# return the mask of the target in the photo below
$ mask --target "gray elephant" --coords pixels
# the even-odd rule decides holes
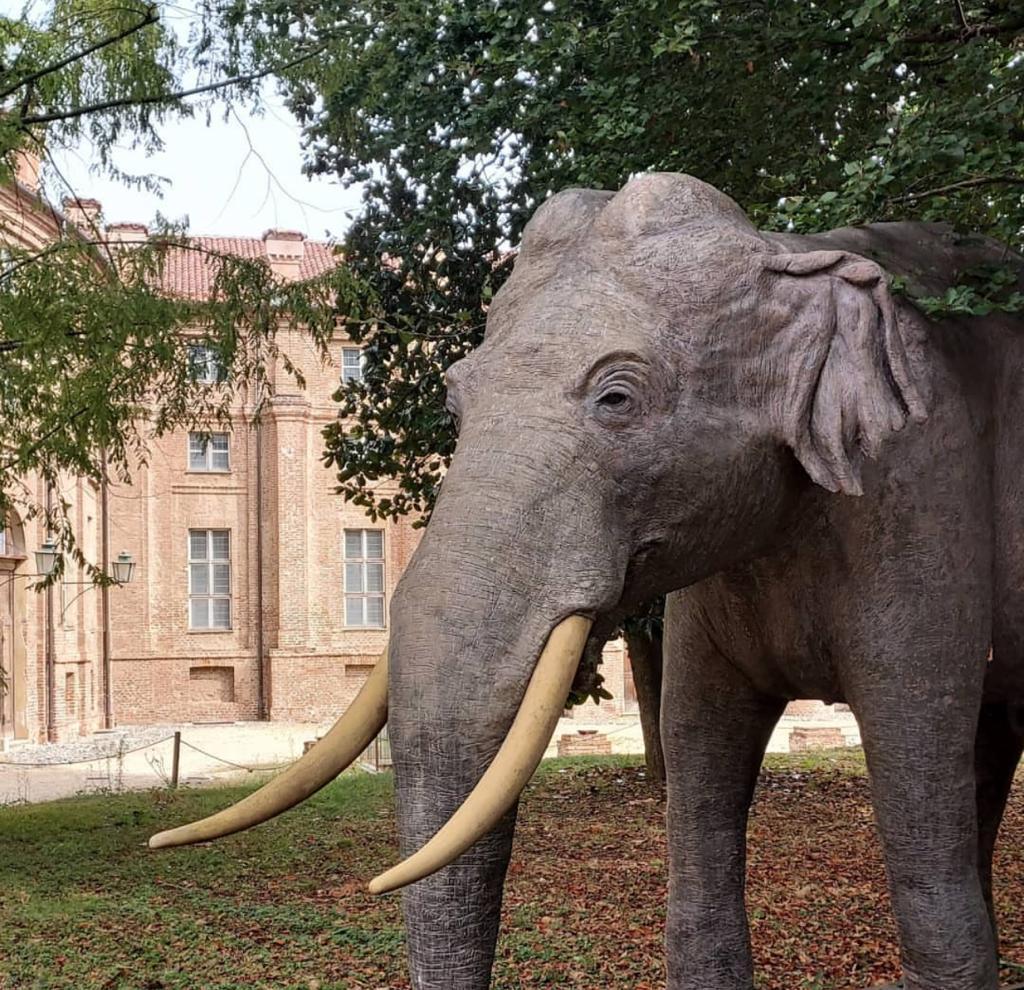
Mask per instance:
[[[990,261],[1022,265],[996,245],[919,223],[883,224],[813,236],[759,233],[730,198],[683,174],[647,174],[616,193],[572,189],[550,198],[528,225],[514,272],[492,303],[484,345],[449,371],[449,404],[461,427],[458,447],[430,524],[393,600],[389,654],[326,741],[261,791],[216,817],[154,837],[155,847],[207,839],[248,826],[293,805],[338,773],[388,718],[395,762],[398,825],[405,862],[371,885],[381,891],[403,885],[412,983],[419,990],[485,990],[489,981],[519,791],[540,759],[580,659],[633,604],[668,592],[662,729],[667,763],[670,882],[666,944],[670,990],[751,990],[753,970],[744,905],[745,831],[751,796],[768,737],[789,698],[849,702],[861,723],[908,990],[995,990],[998,964],[990,871],[996,834],[1024,741],[1019,715],[1024,705],[1024,326],[1011,316],[930,321],[890,290],[886,273],[905,277],[921,291],[940,292],[964,269]]]

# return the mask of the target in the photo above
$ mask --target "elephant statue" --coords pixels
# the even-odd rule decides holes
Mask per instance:
[[[669,990],[752,990],[753,968],[744,900],[746,819],[767,740],[789,699],[849,703],[861,727],[900,944],[905,990],[996,990],[998,961],[991,883],[993,847],[1024,738],[1024,327],[1010,314],[929,319],[891,287],[895,275],[917,293],[940,294],[964,271],[989,262],[1024,268],[1023,260],[995,243],[924,223],[883,223],[810,236],[759,232],[731,199],[694,177],[656,173],[637,176],[619,191],[567,190],[548,199],[526,228],[513,274],[492,301],[484,344],[448,371],[448,402],[461,436],[428,528],[393,597],[389,651],[329,736],[287,772],[229,810],[153,838],[154,847],[209,839],[260,822],[305,798],[353,760],[387,719],[392,743],[402,862],[370,885],[379,892],[403,886],[411,981],[416,990],[487,990],[519,794],[543,754],[581,660],[636,603],[667,593],[662,731],[667,766],[669,871],[666,947]]]

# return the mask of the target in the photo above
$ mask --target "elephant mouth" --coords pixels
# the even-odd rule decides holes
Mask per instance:
[[[575,613],[559,622],[550,633],[534,669],[512,725],[491,764],[461,806],[422,848],[369,883],[372,893],[386,893],[423,879],[451,863],[491,830],[516,801],[539,764],[564,707],[594,620]],[[220,838],[260,824],[297,805],[330,782],[354,762],[386,723],[388,711],[388,659],[385,651],[356,698],[323,739],[299,760],[256,792],[232,806],[202,820],[155,834],[148,842],[153,849],[186,845]]]

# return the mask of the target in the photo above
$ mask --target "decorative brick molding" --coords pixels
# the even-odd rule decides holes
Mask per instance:
[[[611,741],[608,736],[597,732],[579,731],[575,733],[569,733],[561,735],[557,743],[557,752],[559,757],[590,755],[611,755]]]
[[[823,726],[810,728],[809,727],[795,728],[790,732],[789,743],[791,752],[802,752],[845,747],[846,743],[841,728]]]

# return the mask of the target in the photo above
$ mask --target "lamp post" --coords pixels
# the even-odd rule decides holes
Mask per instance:
[[[101,591],[103,626],[102,652],[104,711],[104,728],[110,731],[114,726],[112,657],[111,647],[110,606],[109,587],[105,584]],[[111,577],[118,586],[123,586],[131,582],[136,565],[132,555],[123,549],[114,561],[110,562]],[[107,514],[104,506],[104,520],[103,547],[105,556],[109,555],[109,532],[107,526]]]
[[[57,737],[56,717],[55,656],[54,607],[53,586],[51,581],[45,588],[44,664],[45,686],[46,735],[47,742],[55,742]],[[55,570],[59,556],[55,542],[49,536],[34,553],[37,576],[50,578]],[[52,487],[48,483],[46,491],[46,510],[48,519],[52,508]]]

